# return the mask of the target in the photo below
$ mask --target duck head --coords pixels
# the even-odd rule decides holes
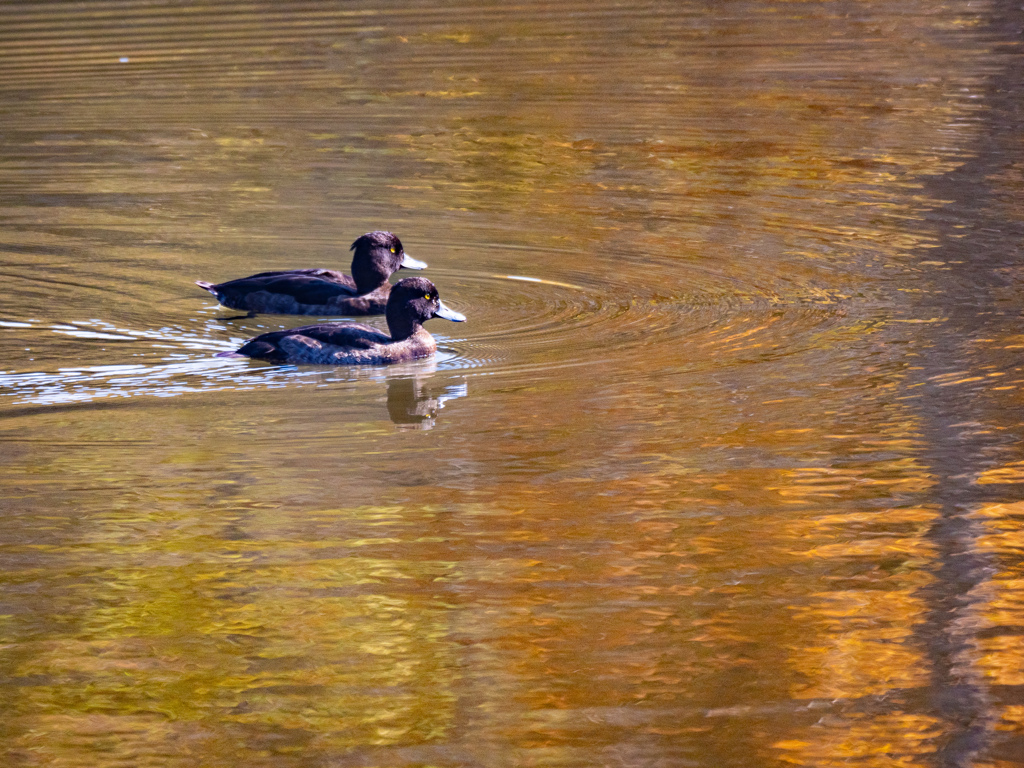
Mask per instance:
[[[437,317],[456,322],[464,322],[466,317],[448,307],[440,300],[437,288],[430,280],[419,277],[401,279],[392,287],[386,307],[386,318],[390,333],[393,339],[397,340],[406,338],[411,335],[427,320]]]
[[[374,231],[362,235],[353,242],[350,249],[354,251],[351,272],[360,293],[370,292],[387,281],[391,274],[403,268],[420,270],[427,267],[426,263],[415,259],[405,254],[401,241],[393,233],[385,231]]]

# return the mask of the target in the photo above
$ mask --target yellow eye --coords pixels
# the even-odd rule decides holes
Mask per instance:
[[[391,247],[390,250],[391,253],[396,253],[396,249],[393,247]]]
[[[431,295],[429,294],[427,294],[423,297],[427,300],[431,300]]]

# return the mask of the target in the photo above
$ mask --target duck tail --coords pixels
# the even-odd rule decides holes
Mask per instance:
[[[245,358],[249,356],[241,354],[235,351],[223,351],[221,352],[215,353],[214,357],[223,358]]]
[[[195,284],[207,291],[216,296],[218,295],[217,286],[214,284],[205,281],[197,280]]]

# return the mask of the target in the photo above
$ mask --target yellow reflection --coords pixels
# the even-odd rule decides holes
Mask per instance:
[[[981,654],[979,665],[990,682],[997,685],[1016,686],[1024,685],[1024,668],[1021,663],[1021,637],[1019,631],[1024,624],[1024,568],[1021,564],[1021,554],[1024,550],[1024,502],[986,504],[975,512],[974,516],[984,527],[986,533],[978,539],[978,547],[991,556],[996,572],[983,586],[984,596],[981,613],[986,630],[976,642]],[[1007,477],[1016,477],[1021,465],[1016,464],[992,471],[998,479],[990,482],[1008,482]],[[1004,717],[1013,717],[1011,708],[1004,711]]]
[[[790,663],[806,682],[795,691],[801,698],[854,698],[885,693],[894,688],[910,688],[927,684],[929,667],[911,640],[914,624],[924,616],[927,607],[916,595],[916,588],[899,591],[852,591],[827,593],[814,605],[796,612],[797,621],[815,630],[815,645],[793,650]]]
[[[848,766],[852,763],[870,768],[883,768],[925,766],[931,765],[930,754],[936,749],[930,742],[942,733],[938,719],[922,715],[897,713],[877,716],[827,717],[800,736],[776,742],[771,746],[780,751],[777,757],[784,763],[819,768],[834,766]]]
[[[447,611],[431,606],[432,585],[448,568],[439,562],[357,557],[320,558],[321,541],[278,547],[272,542],[246,541],[247,549],[291,561],[277,565],[256,566],[250,557],[228,566],[217,560],[234,560],[232,542],[192,540],[193,555],[212,562],[184,568],[167,565],[144,568],[112,567],[78,596],[80,606],[91,605],[76,637],[59,637],[34,645],[14,673],[47,681],[21,689],[16,709],[34,713],[19,747],[47,754],[48,764],[63,765],[63,753],[81,742],[122,738],[125,754],[143,755],[168,749],[184,723],[218,722],[221,728],[253,724],[264,730],[313,735],[325,746],[410,744],[436,740],[452,730],[456,665],[448,635]],[[405,583],[403,590],[380,592],[382,586]],[[421,595],[416,584],[428,586]]]
[[[980,474],[976,482],[979,484],[995,484],[1018,483],[1024,482],[1024,461],[1009,464],[1002,467],[994,468],[986,471]]]

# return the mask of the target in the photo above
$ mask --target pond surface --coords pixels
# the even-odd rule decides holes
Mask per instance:
[[[975,1],[527,3],[255,2],[240,4],[152,2],[18,3],[5,8],[0,33],[0,339],[6,352],[0,373],[0,751],[7,766],[631,766],[1009,766],[1024,763],[1024,410],[1023,14],[1017,3]],[[323,368],[215,358],[254,334],[309,322],[278,314],[241,318],[194,285],[282,267],[349,268],[349,243],[371,229],[394,230],[466,324],[429,323],[440,347],[436,358],[387,368]]]

